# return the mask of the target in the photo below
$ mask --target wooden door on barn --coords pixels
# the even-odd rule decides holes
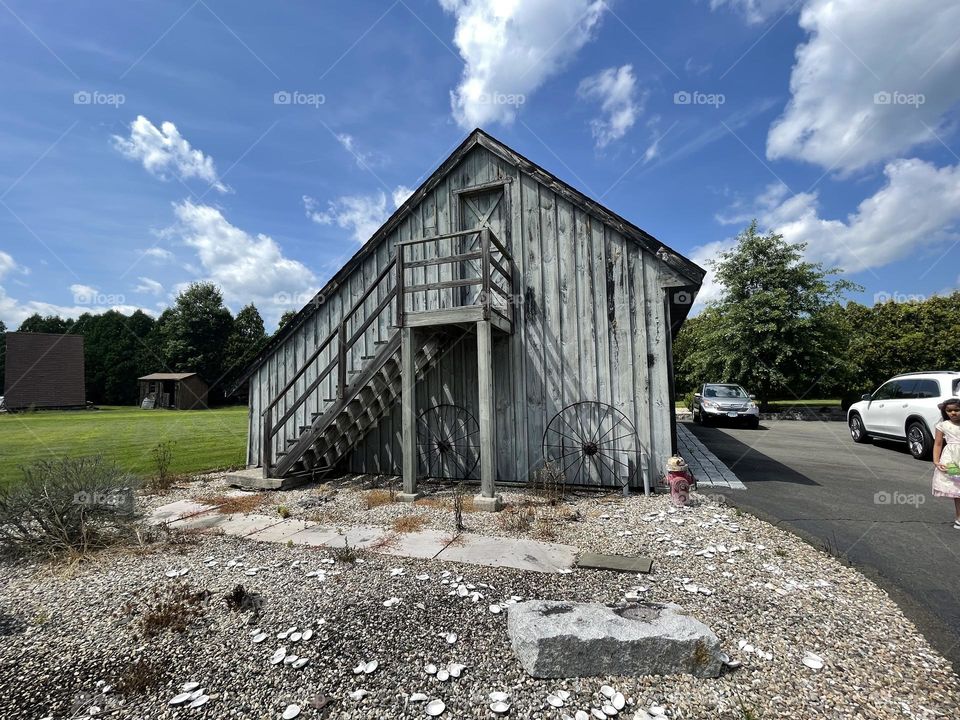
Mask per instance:
[[[457,214],[457,230],[465,230],[489,228],[499,241],[509,250],[510,215],[509,210],[509,194],[505,183],[491,187],[467,188],[455,191],[456,200],[454,204]],[[465,279],[479,279],[481,275],[481,264],[479,260],[470,260],[461,264],[461,277]],[[464,305],[472,305],[480,300],[481,289],[479,285],[463,287],[460,303]],[[460,252],[467,253],[480,250],[480,234],[465,236],[461,241]],[[491,275],[491,282],[494,282],[509,294],[511,289],[505,286],[505,282],[500,274],[494,271]],[[500,260],[500,254],[492,247],[493,258]]]

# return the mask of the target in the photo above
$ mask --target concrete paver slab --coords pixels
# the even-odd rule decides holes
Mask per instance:
[[[607,555],[592,553],[584,553],[577,562],[577,566],[583,568],[610,570],[622,572],[649,573],[652,566],[652,559],[642,556],[631,556]]]
[[[348,527],[335,529],[335,534],[329,542],[323,544],[330,547],[342,547],[346,544],[357,549],[367,549],[383,541],[389,533],[386,529],[369,526],[352,526]]]
[[[314,524],[308,524],[308,527],[286,538],[291,541],[296,545],[301,545],[314,547],[319,546],[330,546],[333,541],[339,540],[338,545],[343,543],[342,537],[335,528],[327,527]]]
[[[176,529],[188,529],[205,530],[213,532],[221,532],[226,535],[244,537],[263,530],[273,525],[280,524],[283,520],[279,517],[254,514],[223,514],[214,512],[187,518],[175,524]]]
[[[247,536],[249,539],[264,542],[285,542],[294,535],[301,532],[315,524],[303,520],[288,518],[260,530],[255,531]]]
[[[171,523],[195,515],[215,509],[215,505],[200,503],[188,500],[181,500],[163,506],[154,510],[147,522],[151,524]]]
[[[575,547],[529,540],[466,534],[462,534],[436,557],[436,559],[497,567],[507,567],[540,572],[554,572],[572,566],[576,553]]]
[[[424,530],[413,533],[404,533],[396,534],[389,543],[382,548],[381,552],[392,555],[428,559],[436,558],[450,543],[453,539],[453,534],[431,530]]]

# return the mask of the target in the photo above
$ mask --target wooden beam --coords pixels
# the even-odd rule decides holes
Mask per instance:
[[[482,321],[477,323],[477,341],[480,449],[481,497],[495,499],[496,458],[494,418],[494,392],[491,321]]]
[[[469,286],[481,284],[481,279],[478,278],[446,281],[436,283],[432,283],[420,285],[416,285],[404,288],[404,293],[410,293],[450,288]]]
[[[416,377],[415,364],[416,345],[415,347],[416,329],[404,326],[401,330],[401,350],[402,376],[401,381],[402,455],[403,490],[406,495],[417,495],[416,416],[415,381]]]
[[[482,254],[478,251],[435,258],[426,260],[410,261],[406,263],[406,268],[421,267],[474,260],[480,259]]]
[[[508,176],[496,180],[476,185],[453,190],[452,194],[456,196],[460,195],[478,193],[494,189],[503,188],[514,180],[512,177]]]

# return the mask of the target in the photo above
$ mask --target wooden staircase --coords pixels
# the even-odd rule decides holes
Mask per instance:
[[[287,448],[276,453],[276,464],[272,469],[272,476],[283,477],[307,474],[318,477],[329,473],[348,452],[353,449],[389,410],[401,393],[400,332],[394,332],[378,354],[369,359],[355,381],[346,388],[346,392],[323,412],[311,414],[312,424],[300,427],[300,436],[286,439]],[[447,333],[439,329],[428,337],[417,353],[416,368],[418,378],[427,371],[442,354],[447,344]]]

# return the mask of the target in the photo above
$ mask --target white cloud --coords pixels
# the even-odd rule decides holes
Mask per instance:
[[[799,4],[800,0],[710,0],[710,6],[712,10],[725,6],[730,6],[743,15],[749,24],[760,24],[775,16],[779,17],[781,13],[788,12],[796,9]]]
[[[359,244],[366,243],[387,219],[392,211],[388,209],[387,195],[383,191],[369,195],[342,196],[332,201],[328,201],[326,210],[322,211],[317,200],[304,194],[303,200],[307,216],[314,222],[323,225],[334,224],[341,228],[350,230],[352,238]],[[405,186],[399,185],[390,193],[394,209],[398,208],[413,192]]]
[[[276,320],[284,309],[299,309],[311,299],[318,288],[315,274],[301,263],[285,257],[276,242],[265,234],[252,235],[228,222],[219,209],[206,205],[198,205],[186,200],[173,206],[178,223],[171,231],[196,252],[206,279],[222,288],[225,301],[236,309],[253,301],[267,317]]]
[[[7,274],[17,268],[17,265],[10,255],[0,250],[0,280]]]
[[[456,90],[451,92],[451,104],[455,120],[466,129],[498,122],[509,124],[514,120],[518,108],[590,40],[605,7],[602,0],[440,0],[442,8],[456,17],[454,41],[465,63],[462,79]]]
[[[939,133],[943,114],[960,99],[960,50],[956,30],[960,25],[960,4],[941,0],[808,0],[800,16],[800,26],[811,34],[809,40],[798,48],[790,82],[791,98],[782,116],[771,126],[767,141],[767,155],[769,159],[792,158],[847,172],[896,157],[921,143],[938,143],[931,131]]]
[[[174,259],[173,253],[165,249],[157,247],[152,247],[143,251],[144,255],[153,259],[164,261],[169,261]]]
[[[623,137],[634,124],[642,109],[642,98],[638,99],[635,76],[631,65],[627,64],[618,68],[612,67],[584,79],[578,87],[578,95],[583,99],[599,101],[601,110],[604,116],[593,119],[590,123],[597,147],[603,148],[610,143]]]
[[[141,276],[137,279],[141,282],[134,288],[134,292],[149,293],[147,294],[160,295],[163,291],[163,285],[159,282],[147,277]]]
[[[197,178],[208,183],[222,193],[227,193],[229,189],[218,176],[213,159],[191,145],[180,133],[172,121],[163,122],[159,129],[143,116],[139,116],[131,124],[129,138],[113,135],[113,143],[117,150],[130,159],[141,161],[145,169],[153,175],[162,179],[169,179],[171,175],[182,180]]]

